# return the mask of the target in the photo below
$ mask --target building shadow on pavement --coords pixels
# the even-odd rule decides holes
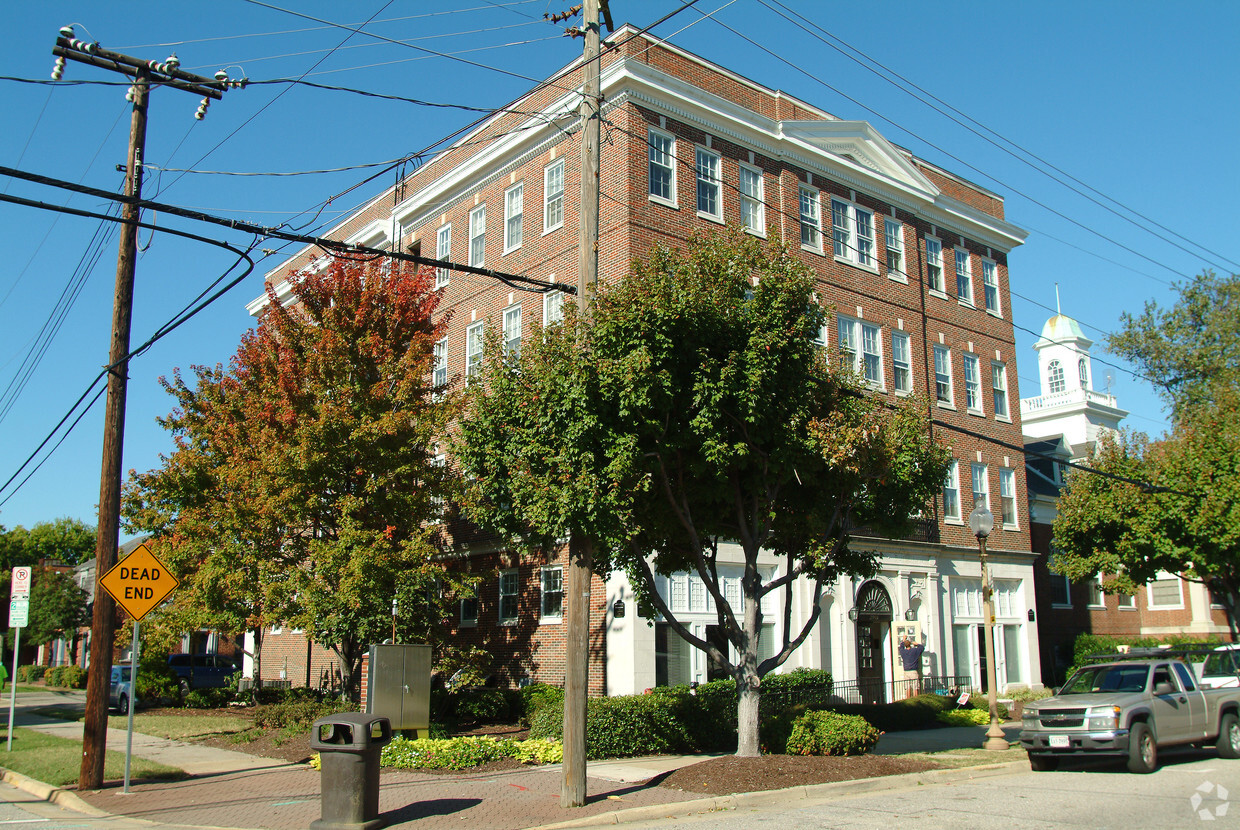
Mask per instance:
[[[443,798],[415,802],[398,809],[381,813],[380,817],[391,825],[437,816],[444,816],[462,812],[481,803],[482,799],[472,798]]]

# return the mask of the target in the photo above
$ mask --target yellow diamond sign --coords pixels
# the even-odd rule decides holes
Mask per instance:
[[[171,593],[180,583],[150,551],[145,544],[140,544],[135,550],[109,570],[99,582],[133,620],[140,620]]]

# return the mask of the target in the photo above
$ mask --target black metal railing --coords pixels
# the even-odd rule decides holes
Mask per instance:
[[[912,529],[900,539],[906,541],[932,543],[940,543],[940,527],[937,519],[933,517],[924,517],[915,520]],[[887,538],[870,527],[865,525],[859,525],[849,529],[852,536],[866,537]]]

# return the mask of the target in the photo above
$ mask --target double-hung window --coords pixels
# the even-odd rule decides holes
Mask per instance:
[[[484,203],[469,213],[469,265],[479,267],[485,265],[486,207]]]
[[[501,571],[499,582],[499,622],[504,625],[510,625],[515,624],[518,618],[519,579],[517,569]]]
[[[558,622],[562,620],[563,595],[562,566],[549,566],[541,568],[540,577],[540,621],[544,623],[551,622]]]
[[[910,351],[910,337],[907,333],[899,331],[892,331],[893,386],[898,394],[910,393],[912,389],[911,358]]]
[[[649,197],[675,205],[675,170],[674,165],[675,143],[671,135],[651,129],[648,132],[649,184]]]
[[[555,161],[544,169],[544,233],[562,227],[564,220],[564,159],[560,158]]]
[[[980,361],[976,354],[964,353],[963,358],[963,363],[966,397],[966,407],[969,412],[982,413],[982,403],[980,369]]]
[[[874,256],[875,247],[873,217],[872,212],[856,205],[833,197],[832,209],[834,252],[835,257],[869,269],[875,267]]]
[[[697,211],[701,215],[718,220],[722,220],[720,195],[721,179],[721,156],[706,149],[697,147],[695,157],[696,189]]]
[[[436,342],[434,346],[434,366],[433,371],[432,384],[435,388],[442,389],[447,383],[447,348],[448,342],[446,337]]]
[[[926,252],[927,286],[930,291],[945,294],[942,255],[942,244],[940,240],[928,236],[925,240]]]
[[[971,465],[972,471],[972,493],[975,507],[980,506],[990,510],[989,494],[988,469],[986,464],[974,463]]]
[[[887,255],[887,269],[890,276],[900,279],[906,279],[905,268],[905,253],[903,235],[903,225],[896,219],[889,217],[884,217],[884,233]]]
[[[523,183],[518,183],[505,192],[505,212],[504,245],[505,254],[521,246],[523,237]]]
[[[954,252],[958,299],[962,303],[973,305],[973,290],[972,286],[970,257],[967,250],[957,247]]]
[[[818,191],[805,186],[799,186],[799,199],[801,242],[802,246],[811,250],[821,253],[822,249],[820,199]]]
[[[959,490],[959,462],[952,459],[944,484],[943,492],[944,518],[959,521],[962,517]]]
[[[765,220],[764,187],[762,171],[742,164],[739,169],[741,226],[746,230],[760,236],[765,235]]]
[[[505,354],[513,358],[519,357],[520,353],[522,334],[521,305],[514,305],[505,309],[503,313],[503,342]]]
[[[994,261],[987,259],[982,259],[982,272],[985,310],[996,315],[1001,315],[997,265]]]
[[[451,261],[451,224],[445,224],[438,229],[436,236],[436,258],[442,261]],[[436,270],[435,288],[441,288],[449,284],[449,268],[440,268]]]
[[[470,382],[469,378],[481,370],[482,366],[484,339],[483,323],[481,321],[469,326],[466,331],[466,383]]]
[[[477,625],[478,621],[478,611],[479,605],[477,597],[465,597],[460,600],[460,623],[461,627],[473,627]]]
[[[1150,609],[1161,608],[1183,608],[1183,600],[1182,581],[1178,576],[1165,572],[1160,572],[1155,580],[1147,584],[1147,605]]]
[[[949,406],[954,406],[952,384],[950,351],[946,346],[936,345],[933,350],[935,373],[935,392],[937,404]]]
[[[544,295],[543,302],[543,322],[544,326],[555,324],[563,321],[563,293],[558,290],[554,290]]]
[[[841,316],[838,319],[841,356],[844,365],[864,377],[866,384],[874,389],[883,387],[881,342],[880,328],[876,325]]]
[[[1006,376],[1006,365],[1001,362],[992,362],[991,367],[993,402],[993,410],[996,418],[1009,418]]]
[[[1004,467],[1000,472],[999,479],[1000,483],[1001,511],[1002,525],[1006,528],[1016,528],[1018,523],[1017,515],[1016,484],[1015,471]]]

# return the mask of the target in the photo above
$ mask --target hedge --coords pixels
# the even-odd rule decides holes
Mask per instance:
[[[877,744],[883,733],[860,716],[844,715],[828,711],[807,711],[793,721],[791,732],[785,747],[787,754],[823,756],[838,755],[864,755]]]

